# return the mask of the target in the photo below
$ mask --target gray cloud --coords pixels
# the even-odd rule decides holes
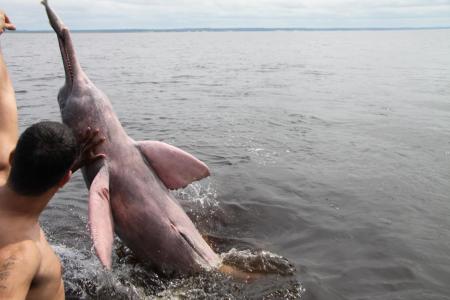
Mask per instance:
[[[368,27],[417,26],[450,26],[450,0],[296,0],[160,0],[130,0],[126,1],[112,0],[80,0],[76,1],[62,0],[50,0],[50,3],[64,19],[71,28],[78,29],[109,28],[169,28],[192,27]],[[2,9],[6,10],[19,28],[28,29],[49,29],[43,9],[38,1],[22,0],[4,2]]]

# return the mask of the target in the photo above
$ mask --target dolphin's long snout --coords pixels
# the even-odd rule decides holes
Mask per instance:
[[[45,8],[51,25],[54,30],[58,36],[58,37],[63,38],[63,28],[65,27],[64,24],[58,17],[55,13],[50,7],[47,0],[42,0],[41,3]]]
[[[78,78],[81,73],[81,67],[78,62],[75,51],[74,47],[69,30],[48,4],[48,0],[42,0],[41,2],[45,7],[48,18],[51,26],[57,35],[62,57],[66,75],[66,83],[69,87],[73,86],[75,82],[75,78]]]

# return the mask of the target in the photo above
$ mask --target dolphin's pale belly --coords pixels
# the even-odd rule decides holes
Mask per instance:
[[[138,150],[134,148],[121,150],[127,152],[126,158],[119,161],[113,161],[109,162],[111,204],[116,232],[129,248],[144,262],[148,262],[164,272],[180,271],[185,273],[199,270],[203,268],[209,268],[216,267],[219,263],[219,258],[204,240],[192,222],[157,176],[149,167]]]

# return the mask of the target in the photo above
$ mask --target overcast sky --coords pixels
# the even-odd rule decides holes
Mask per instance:
[[[262,0],[50,0],[48,1],[71,29],[128,29],[132,28],[151,29],[174,28],[199,28],[209,27],[213,28],[252,27],[297,27],[316,28],[339,27],[417,27],[450,26],[450,0]],[[43,9],[38,0],[14,0],[12,1],[3,1],[1,9],[5,10],[19,29],[32,30],[50,29]]]

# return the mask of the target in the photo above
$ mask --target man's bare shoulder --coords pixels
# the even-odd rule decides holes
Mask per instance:
[[[30,259],[36,259],[40,260],[40,253],[39,249],[34,241],[28,240],[18,242],[9,244],[8,245],[0,246],[0,260],[7,257],[11,255],[14,255],[22,257],[26,257]]]
[[[3,246],[0,250],[0,281],[2,278],[1,273],[5,266],[11,269],[23,266],[27,266],[26,270],[36,271],[40,264],[41,258],[41,254],[38,248],[34,241],[28,240],[19,242]]]
[[[7,245],[0,248],[0,299],[19,299],[27,295],[29,287],[39,268],[41,260],[41,255],[38,248],[34,242],[29,240]]]

